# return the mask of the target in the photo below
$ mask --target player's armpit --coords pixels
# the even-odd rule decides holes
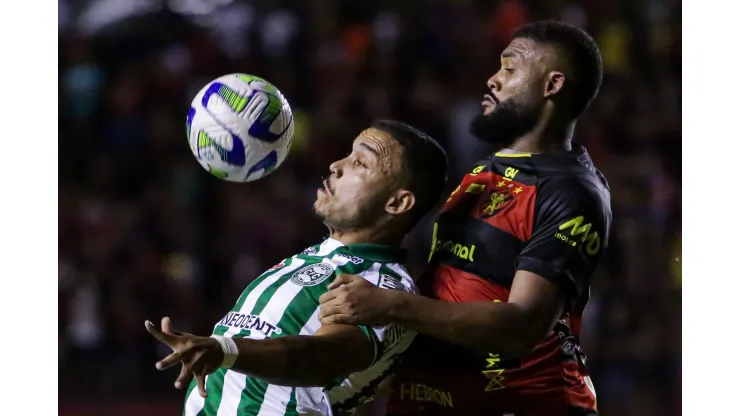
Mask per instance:
[[[320,328],[314,336],[288,336],[263,340],[235,339],[240,354],[232,370],[262,379],[273,384],[295,386],[325,386],[338,377],[344,378],[349,374],[366,368],[371,365],[374,357],[374,347],[366,335],[359,327],[348,325],[330,325]]]

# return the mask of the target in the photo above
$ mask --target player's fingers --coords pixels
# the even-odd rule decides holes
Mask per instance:
[[[207,398],[208,395],[206,391],[206,376],[204,372],[203,373],[197,374],[195,376],[196,383],[200,394],[202,398]]]
[[[168,334],[163,332],[159,329],[154,326],[148,319],[145,323],[145,327],[149,333],[153,335],[157,339],[161,342],[167,345],[174,350],[176,345],[178,344],[178,339],[176,335]]]
[[[330,290],[320,295],[319,300],[319,301],[322,306],[326,303],[332,300],[337,297],[337,292],[334,290]]]
[[[190,351],[188,350],[184,350],[182,351],[178,351],[174,352],[166,357],[160,361],[156,363],[156,368],[159,370],[164,370],[171,367],[179,362],[183,360],[184,355]]]
[[[171,321],[169,317],[163,317],[161,323],[162,332],[173,335],[180,335],[179,331],[175,331],[172,325]]]
[[[193,376],[190,366],[182,364],[180,373],[175,382],[175,389],[182,389],[186,387],[190,382]]]
[[[323,316],[319,316],[319,320],[321,323],[321,325],[344,324],[354,324],[354,321],[350,315],[341,310],[341,305],[336,307],[327,309]]]
[[[342,312],[341,308],[343,305],[334,300],[321,304],[319,314],[319,318],[320,320]]]
[[[353,324],[354,321],[350,315],[340,314],[332,314],[334,315],[327,316],[323,318],[320,318],[320,322],[323,326],[335,324]]]
[[[354,280],[355,276],[353,275],[344,274],[340,274],[329,284],[328,289],[331,290],[339,287],[342,285],[350,283]]]

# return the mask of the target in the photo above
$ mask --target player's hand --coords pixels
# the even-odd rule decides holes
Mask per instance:
[[[329,291],[321,295],[319,299],[321,306],[319,317],[322,325],[338,324],[363,325],[372,325],[383,326],[389,324],[387,296],[394,291],[379,288],[359,276],[354,275],[340,274],[328,287]]]
[[[202,397],[208,397],[205,388],[205,377],[219,368],[224,358],[223,350],[215,339],[208,337],[202,337],[173,330],[169,317],[164,317],[161,323],[161,330],[157,328],[149,321],[144,322],[146,329],[157,339],[172,349],[173,353],[156,363],[156,368],[161,371],[176,365],[178,362],[182,363],[181,371],[175,382],[176,389],[183,389],[190,383],[191,379],[195,377],[199,392]]]

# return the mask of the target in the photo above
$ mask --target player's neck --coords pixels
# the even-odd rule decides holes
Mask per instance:
[[[400,246],[403,240],[403,236],[396,235],[397,233],[390,231],[371,229],[360,229],[342,230],[330,228],[330,238],[337,240],[346,245],[355,244],[379,244],[395,246]]]
[[[533,131],[517,139],[509,148],[515,152],[528,153],[549,154],[567,152],[571,151],[572,147],[571,141],[575,126],[575,121],[564,125],[556,126],[542,126],[538,125]]]

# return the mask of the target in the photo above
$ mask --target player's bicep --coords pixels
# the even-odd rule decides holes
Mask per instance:
[[[521,327],[526,328],[526,333],[531,335],[533,343],[542,339],[559,319],[566,307],[570,298],[568,294],[550,281],[535,273],[519,269],[514,277],[509,295],[508,302],[519,306],[525,320]]]

